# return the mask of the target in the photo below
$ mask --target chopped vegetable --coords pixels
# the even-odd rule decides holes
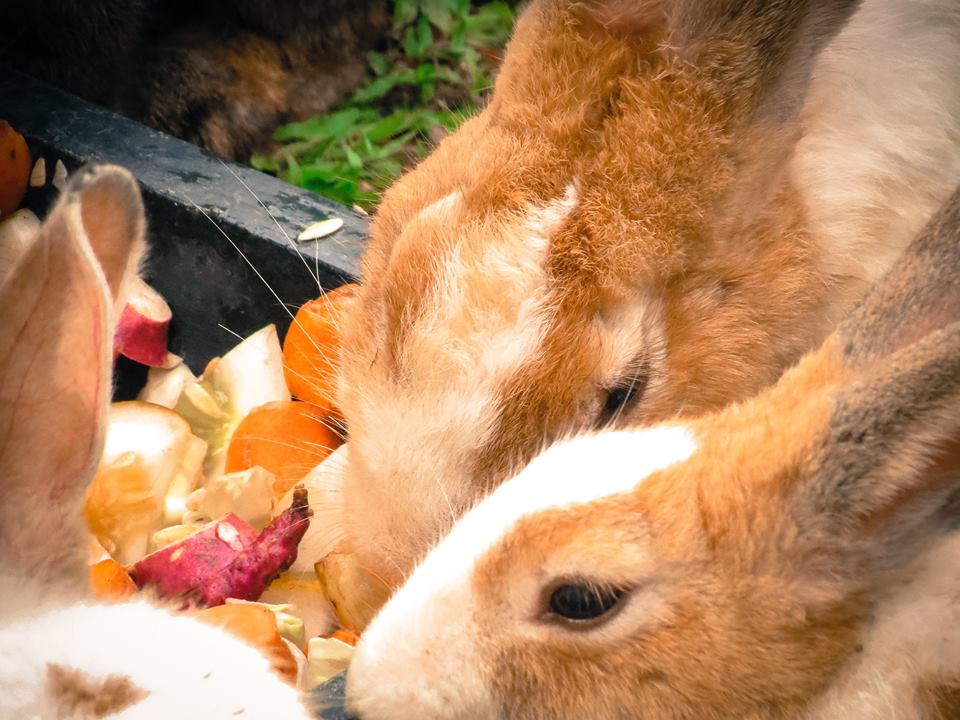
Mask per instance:
[[[145,385],[136,398],[144,402],[148,402],[172,409],[175,407],[183,391],[186,386],[197,382],[197,379],[186,364],[182,362],[170,368],[158,367],[150,367]]]
[[[336,637],[317,637],[311,639],[308,644],[307,659],[308,663],[307,678],[307,687],[312,688],[325,682],[334,676],[346,670],[353,655],[354,646]]]
[[[275,579],[261,596],[261,602],[290,607],[301,623],[307,636],[314,636],[327,633],[336,627],[336,622],[331,604],[323,593],[323,588],[314,572],[300,573],[288,570]],[[301,540],[301,552],[303,544]]]
[[[170,410],[154,405],[134,401],[113,404],[110,409],[105,447],[100,467],[87,491],[84,508],[84,515],[91,530],[122,564],[127,564],[138,561],[146,552],[151,535],[163,526],[168,490],[186,491],[199,482],[204,443],[192,435],[185,420]]]
[[[151,553],[162,549],[179,542],[203,529],[193,524],[175,524],[162,529],[154,533],[151,538],[149,548]]]
[[[43,157],[37,159],[31,171],[29,178],[29,186],[34,188],[43,187],[46,183],[46,161]]]
[[[233,515],[227,516],[211,523],[183,539],[148,555],[134,565],[131,575],[139,587],[151,586],[162,597],[179,598],[192,593],[212,576],[224,570],[244,551],[253,545],[257,534],[248,524]]]
[[[257,602],[242,600],[234,598],[228,598],[224,603],[228,605],[235,604],[247,604],[254,605],[268,609],[274,614],[277,629],[284,638],[299,648],[306,648],[306,634],[304,622],[300,617],[291,613],[292,605],[288,603],[278,604],[272,604],[261,601]]]
[[[317,415],[316,409],[310,404],[297,401],[269,403],[256,408],[242,420],[235,430],[227,452],[225,471],[229,473],[257,466],[267,469],[276,476],[274,491],[277,498],[281,497],[343,442],[341,435],[326,421]]]
[[[68,175],[66,168],[62,161],[58,159],[55,163],[53,177],[51,184],[58,190],[62,192],[65,189]]]
[[[301,243],[317,240],[330,235],[336,232],[342,228],[344,221],[340,218],[332,217],[321,221],[315,222],[307,226],[297,237],[297,241]]]
[[[269,402],[290,400],[290,393],[284,377],[282,354],[275,327],[271,324],[250,336],[221,358],[216,358],[209,363],[200,381],[186,385],[174,409],[189,422],[195,434],[207,441],[208,449],[205,467],[208,474],[213,475],[222,469],[228,444],[236,426],[254,408]]]
[[[337,639],[355,647],[359,640],[359,634],[353,631],[344,629],[339,629],[329,634],[325,635],[321,637]]]
[[[315,565],[317,575],[323,588],[324,593],[333,605],[336,616],[342,628],[357,631],[365,627],[371,621],[375,608],[385,603],[389,597],[388,588],[380,581],[363,571],[357,562],[354,554],[342,545]],[[360,603],[355,599],[361,597],[374,599]],[[363,588],[365,592],[359,593],[357,588]]]
[[[308,526],[311,513],[307,501],[307,491],[301,487],[292,507],[276,518],[257,537],[247,523],[232,515],[215,522],[188,538],[149,555],[134,566],[132,576],[139,587],[151,586],[163,597],[191,599],[202,605],[213,606],[221,604],[229,597],[256,601],[273,579],[289,566],[296,557],[298,544]]]
[[[245,471],[229,473],[211,478],[206,482],[205,486],[192,494],[188,502],[188,507],[207,518],[215,518],[232,512],[254,527],[260,529],[266,526],[273,515],[275,475],[261,467],[253,467]]]
[[[340,416],[336,406],[336,388],[339,374],[340,328],[345,314],[355,301],[358,285],[348,284],[303,305],[299,310],[285,337],[283,348],[284,370],[289,387],[297,398],[315,405],[320,414]]]
[[[334,550],[343,538],[343,495],[341,491],[343,480],[343,473],[349,450],[349,443],[345,443],[309,473],[303,480],[311,499],[311,507],[315,516],[301,542],[297,560],[291,568],[291,573],[295,573],[302,577],[315,574],[315,563]],[[275,512],[283,511],[291,505],[293,500],[292,489],[278,501]]]
[[[125,289],[126,304],[121,314],[114,333],[114,352],[142,364],[153,367],[161,367],[169,365],[167,345],[169,325],[172,317],[172,312],[163,298],[154,289],[138,278]]]
[[[270,662],[274,670],[289,683],[296,683],[298,672],[296,660],[277,629],[275,615],[269,608],[253,603],[249,604],[230,604],[207,608],[195,612],[194,616],[203,622],[221,628],[258,649]]]
[[[29,179],[31,160],[29,151],[24,137],[13,129],[7,122],[0,120],[0,214],[5,215],[14,212],[18,208],[27,188]]]
[[[91,590],[95,598],[106,600],[122,600],[137,592],[137,587],[123,567],[114,560],[108,558],[89,566],[89,577]]]
[[[204,584],[196,588],[196,596],[201,603],[210,606],[223,603],[228,597],[257,601],[270,583],[296,559],[298,545],[309,524],[309,519],[312,514],[307,501],[307,492],[303,487],[296,492],[293,506],[273,520],[248,548],[238,555],[234,561]]]

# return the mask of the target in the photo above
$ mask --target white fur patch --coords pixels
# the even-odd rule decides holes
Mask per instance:
[[[376,399],[362,404],[351,422],[351,460],[346,469],[344,498],[350,515],[364,520],[353,524],[355,543],[391,547],[395,533],[400,542],[410,543],[409,528],[420,530],[419,549],[425,550],[440,539],[435,529],[447,530],[441,521],[443,512],[454,516],[474,497],[463,481],[474,453],[494,432],[499,414],[497,394],[507,378],[536,357],[553,314],[545,295],[544,261],[551,235],[576,206],[577,197],[572,185],[563,196],[508,220],[477,220],[478,225],[444,227],[449,215],[455,215],[456,195],[447,196],[423,211],[437,220],[436,233],[465,233],[470,239],[452,243],[424,311],[407,330],[399,362],[399,378],[375,377],[364,383],[364,391]],[[417,232],[427,231],[421,222]]]
[[[824,50],[815,65],[803,115],[804,135],[797,147],[792,170],[806,201],[806,208],[815,236],[822,241],[825,252],[824,269],[840,282],[840,293],[857,294],[877,279],[891,264],[960,180],[960,23],[960,6],[953,0],[865,0],[849,23]]]
[[[960,533],[953,533],[913,563],[914,576],[911,582],[891,588],[891,595],[878,609],[863,643],[863,650],[824,696],[809,711],[803,720],[922,720],[914,698],[918,680],[925,678],[954,677],[960,668]]]
[[[477,561],[512,530],[520,519],[553,509],[571,507],[632,490],[651,473],[691,457],[698,444],[685,426],[663,426],[646,430],[601,433],[556,444],[532,461],[519,475],[502,485],[464,517],[429,555],[366,630],[350,669],[348,689],[355,708],[369,717],[393,720],[475,718],[496,717],[496,706],[491,703],[474,653],[471,623],[475,604],[470,579]],[[651,615],[663,611],[655,596],[649,602]]]
[[[159,718],[204,718],[208,720],[266,719],[305,720],[309,718],[294,689],[275,675],[265,657],[252,647],[220,630],[186,617],[172,615],[141,601],[110,605],[74,605],[0,628],[0,718],[41,719],[48,704],[44,694],[48,663],[79,669],[94,679],[117,675],[127,677],[134,685],[149,693],[143,700],[115,715],[118,720],[155,720]]]
[[[601,433],[580,437],[554,445],[537,457],[515,477],[503,484],[464,517],[438,547],[429,555],[395,599],[404,602],[421,603],[437,588],[454,579],[467,577],[478,559],[510,532],[519,520],[540,512],[589,503],[612,495],[632,491],[651,473],[687,459],[696,451],[697,443],[684,426],[659,426],[652,429]]]

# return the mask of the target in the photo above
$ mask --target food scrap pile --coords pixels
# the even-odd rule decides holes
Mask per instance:
[[[114,360],[121,355],[150,367],[147,382],[135,401],[113,403],[110,409],[103,457],[85,498],[83,513],[90,532],[89,577],[93,594],[102,601],[123,601],[142,592],[176,610],[221,627],[259,648],[282,676],[305,690],[344,670],[358,636],[338,628],[320,575],[303,562],[292,568],[310,524],[315,502],[303,481],[344,442],[339,412],[333,401],[341,315],[354,299],[355,286],[348,285],[305,304],[298,312],[282,346],[272,324],[250,335],[226,354],[210,361],[199,378],[167,348],[167,333],[173,313],[162,297],[140,279],[121,291],[122,310],[115,329]],[[40,224],[30,210],[17,209],[29,185],[46,185],[46,168],[42,158],[33,167],[26,141],[6,123],[0,123],[0,279]],[[59,163],[53,175],[53,185],[66,180],[66,172]]]

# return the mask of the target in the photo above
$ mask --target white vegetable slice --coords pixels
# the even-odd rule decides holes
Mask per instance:
[[[223,356],[209,374],[205,373],[203,381],[209,381],[217,392],[223,393],[228,399],[232,413],[240,420],[256,407],[272,401],[287,401],[291,399],[283,371],[283,360],[282,351],[275,326],[271,324],[251,335]]]
[[[196,472],[197,438],[191,434],[189,423],[169,409],[147,403],[132,401],[114,404],[110,410],[105,446],[98,474],[88,490],[85,515],[95,534],[106,539],[105,545],[112,546],[115,558],[124,565],[135,562],[146,554],[151,536],[163,526],[165,496],[178,477]]]
[[[155,404],[172,409],[176,404],[185,387],[190,384],[197,382],[197,379],[186,364],[182,362],[171,368],[151,367],[148,372],[146,384],[137,396],[138,400]]]
[[[307,676],[307,687],[312,688],[325,682],[334,676],[346,670],[354,652],[355,648],[351,645],[335,638],[327,638],[317,637],[311,639],[308,644],[307,661],[308,665]]]
[[[333,217],[321,221],[315,222],[307,226],[297,237],[297,241],[301,243],[317,240],[330,235],[338,231],[342,228],[344,222],[341,218]]]
[[[43,187],[46,183],[46,163],[43,157],[38,158],[32,169],[29,180],[29,186],[34,188]]]
[[[201,439],[192,434],[188,437],[188,445],[178,471],[168,487],[164,500],[164,525],[180,524],[187,508],[186,501],[188,496],[196,490],[203,480],[203,465],[207,450],[207,444]]]
[[[186,385],[175,407],[176,411],[188,420],[194,432],[208,443],[208,453],[204,464],[208,479],[222,472],[226,449],[235,428],[252,409],[269,402],[290,400],[290,394],[283,372],[283,357],[275,326],[269,325],[250,336],[222,357],[210,361],[200,382]]]
[[[333,631],[337,626],[333,607],[323,592],[323,587],[312,568],[310,573],[285,572],[275,579],[262,595],[260,601],[264,603],[277,604],[289,604],[292,608],[292,613],[302,621],[307,637],[329,633]]]
[[[257,465],[244,471],[226,474],[209,479],[202,490],[194,495],[196,507],[204,516],[213,519],[231,513],[236,515],[257,529],[263,529],[271,520],[274,503],[272,486],[276,476]]]
[[[342,541],[344,524],[341,520],[343,471],[346,465],[349,442],[345,443],[307,474],[301,483],[306,487],[314,514],[310,524],[298,547],[297,558],[289,570],[295,573],[313,573],[315,564],[324,559]],[[278,514],[290,507],[295,487],[290,489],[279,501],[274,512]]]
[[[62,192],[66,186],[68,174],[65,166],[61,160],[57,160],[54,169],[53,178],[51,184],[58,190]]]

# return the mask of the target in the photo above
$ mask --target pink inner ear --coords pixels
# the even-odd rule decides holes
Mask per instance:
[[[0,289],[0,307],[4,308],[0,326],[0,565],[36,577],[83,579],[80,504],[85,487],[99,459],[103,433],[103,415],[109,399],[109,302],[106,287],[97,271],[79,223],[64,202],[57,207],[7,282]]]

